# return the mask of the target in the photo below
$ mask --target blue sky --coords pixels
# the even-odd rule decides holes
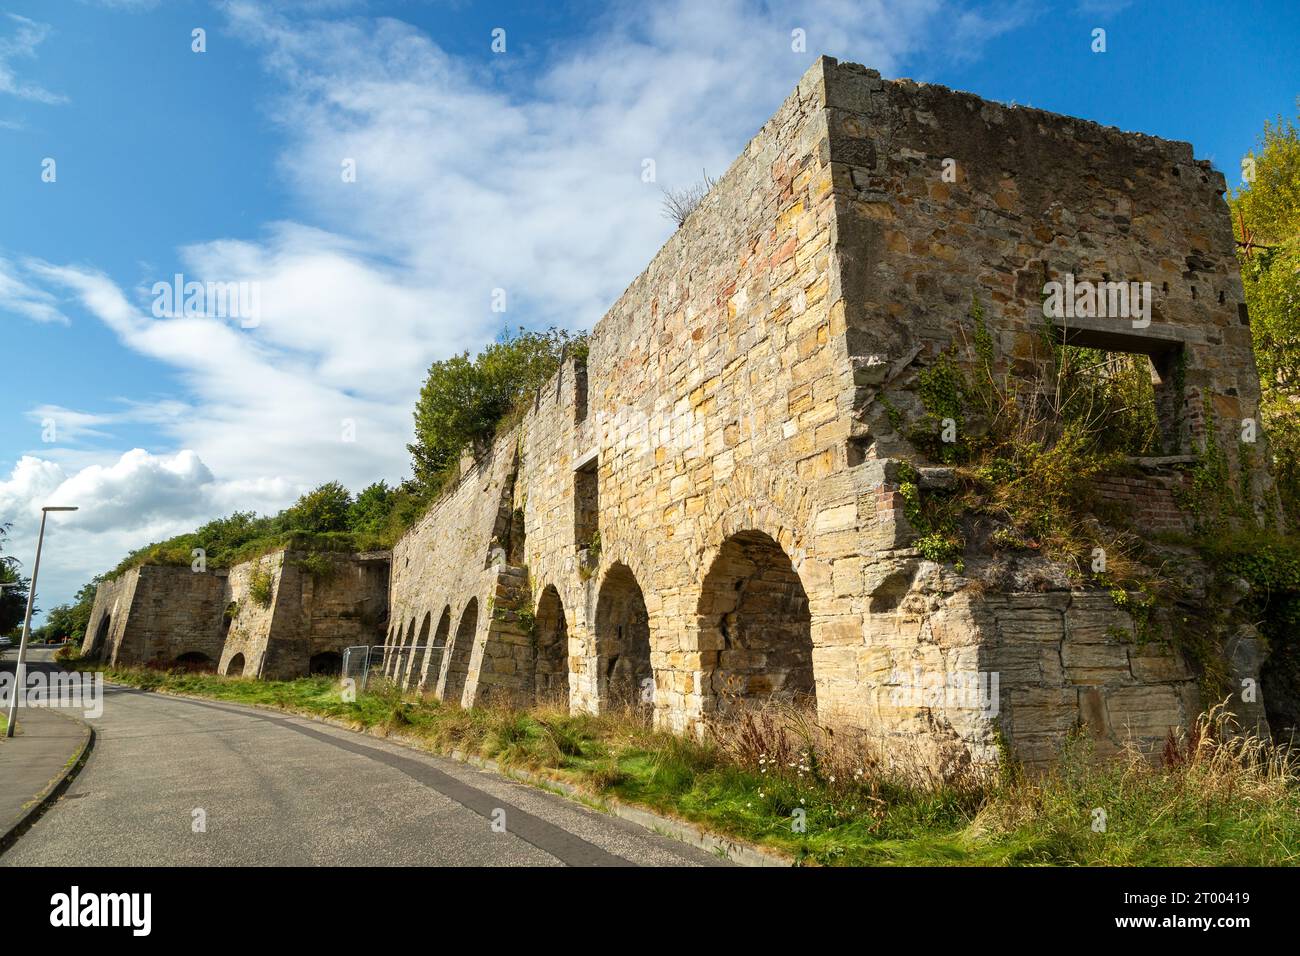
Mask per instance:
[[[51,531],[40,603],[52,607],[131,548],[235,509],[277,510],[307,488],[336,477],[352,487],[405,476],[411,406],[429,361],[488,341],[509,324],[591,327],[669,234],[657,191],[723,171],[819,53],[978,93],[1191,143],[1235,182],[1265,118],[1294,115],[1300,87],[1300,10],[1292,0],[1235,4],[1085,0],[1062,2],[756,3],[490,4],[316,0],[209,2],[205,0],[0,0],[0,305],[7,387],[0,427],[0,519],[14,522],[11,552],[28,561],[41,503],[81,504]],[[264,320],[254,329],[220,318],[154,318],[150,287],[179,271],[189,279],[259,282]],[[492,289],[507,289],[507,315],[490,311]],[[658,183],[641,182],[643,158],[655,158]],[[790,50],[792,29],[806,31],[807,52]],[[1091,52],[1095,27],[1106,29],[1106,53]],[[341,162],[356,160],[356,183],[342,182]],[[491,51],[493,28],[505,29],[506,52]],[[206,52],[191,50],[193,29],[206,30]],[[44,159],[55,159],[56,181],[41,181]],[[356,441],[340,440],[343,420],[354,422]]]

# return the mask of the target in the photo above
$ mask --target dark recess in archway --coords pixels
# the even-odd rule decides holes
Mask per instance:
[[[567,707],[569,699],[569,671],[567,623],[558,590],[553,585],[547,587],[543,592],[537,608],[535,620],[534,694],[536,702],[561,704]]]
[[[599,708],[603,710],[627,707],[640,709],[652,705],[653,670],[651,665],[649,618],[642,591],[630,568],[617,562],[609,570],[599,592],[596,615],[596,643]]]
[[[704,676],[704,692],[720,708],[731,704],[773,698],[797,702],[815,700],[810,613],[807,594],[789,557],[775,540],[760,531],[744,531],[726,540],[704,579],[699,606],[699,636]]]

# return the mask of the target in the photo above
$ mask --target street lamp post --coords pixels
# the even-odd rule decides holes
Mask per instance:
[[[29,592],[15,673],[15,682],[10,700],[5,734],[6,738],[12,738],[14,734],[18,696],[25,683],[24,663],[38,575],[46,518],[50,511],[76,511],[78,507],[60,506],[47,506],[42,508],[42,517],[35,560],[29,587]]]

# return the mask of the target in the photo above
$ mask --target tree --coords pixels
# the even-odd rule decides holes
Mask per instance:
[[[492,344],[471,361],[468,352],[432,363],[415,408],[415,442],[409,445],[415,481],[429,493],[436,492],[464,448],[489,442],[502,419],[553,375],[566,348],[576,345],[582,339],[553,328],[543,332],[521,330]]]
[[[1254,166],[1248,184],[1229,199],[1262,390],[1260,417],[1270,440],[1280,500],[1293,526],[1300,521],[1300,132],[1294,122],[1279,119],[1275,125],[1266,121],[1257,153],[1248,157],[1247,168]]]
[[[44,642],[58,641],[66,638],[70,643],[80,644],[84,638],[93,607],[96,592],[102,577],[97,575],[89,582],[80,588],[71,604],[58,605],[50,610],[42,627],[33,630],[33,639]]]
[[[300,531],[314,533],[341,532],[348,530],[349,515],[353,502],[350,492],[336,480],[322,484],[313,490],[302,495],[294,505],[280,514],[277,523],[281,531]]]
[[[381,480],[368,486],[357,495],[349,511],[348,518],[349,529],[355,532],[375,534],[381,533],[386,527],[394,505],[396,492]]]
[[[0,583],[18,585],[14,587],[6,587],[0,594],[0,635],[10,635],[19,629],[25,616],[26,604],[30,583],[28,578],[21,577],[13,564],[0,559]]]
[[[9,635],[19,627],[24,619],[30,581],[18,573],[19,562],[13,556],[3,555],[4,545],[12,525],[7,522],[0,525],[0,583],[18,585],[0,589],[0,634]]]

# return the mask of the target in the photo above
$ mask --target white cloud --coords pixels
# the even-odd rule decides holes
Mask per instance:
[[[517,324],[590,328],[645,265],[673,228],[660,214],[661,186],[677,187],[725,170],[820,52],[839,55],[895,75],[909,56],[959,43],[967,55],[1015,21],[1017,4],[960,19],[944,0],[898,4],[820,0],[789,9],[738,0],[618,6],[548,50],[506,22],[509,54],[493,56],[485,33],[481,55],[451,56],[419,29],[389,18],[289,19],[269,4],[236,0],[223,5],[231,37],[261,49],[273,96],[266,108],[283,134],[278,169],[304,220],[269,223],[256,241],[215,238],[178,250],[187,280],[260,283],[260,325],[244,330],[236,320],[152,317],[149,286],[129,289],[92,267],[24,260],[25,276],[73,297],[131,349],[176,370],[188,393],[151,420],[175,447],[194,450],[184,464],[160,455],[89,465],[62,480],[123,526],[88,536],[103,549],[84,568],[111,566],[131,547],[236,507],[275,510],[306,488],[335,477],[355,489],[377,478],[397,479],[407,472],[412,406],[430,360],[482,345]],[[57,410],[88,438],[142,414],[131,410]],[[503,316],[489,311],[493,288],[505,288],[510,310]],[[791,30],[806,31],[807,53],[791,52]],[[658,184],[640,180],[645,157],[656,161]],[[54,299],[27,294],[28,309],[54,308]],[[357,182],[342,181],[345,159],[356,160]],[[355,422],[355,442],[342,441],[344,419]],[[132,490],[154,488],[158,501]]]
[[[33,456],[22,456],[7,479],[0,480],[0,514],[14,525],[5,540],[6,552],[22,561],[22,574],[30,575],[43,505],[76,505],[77,512],[50,515],[38,585],[40,604],[45,610],[66,600],[93,575],[109,569],[134,548],[194,529],[213,516],[237,510],[273,511],[298,490],[281,480],[219,482],[198,455],[188,449],[172,455],[153,455],[138,447],[104,463],[89,464],[70,474],[60,463]]]
[[[50,30],[49,24],[40,23],[16,14],[7,13],[3,16],[8,22],[7,27],[11,34],[0,38],[0,92],[26,100],[47,104],[58,104],[67,102],[67,97],[47,90],[39,85],[19,78],[10,62],[19,59],[35,59],[37,47],[47,38]]]
[[[38,322],[69,324],[69,319],[58,309],[55,297],[45,290],[35,287],[19,277],[18,271],[14,264],[4,258],[0,258],[0,307]]]

